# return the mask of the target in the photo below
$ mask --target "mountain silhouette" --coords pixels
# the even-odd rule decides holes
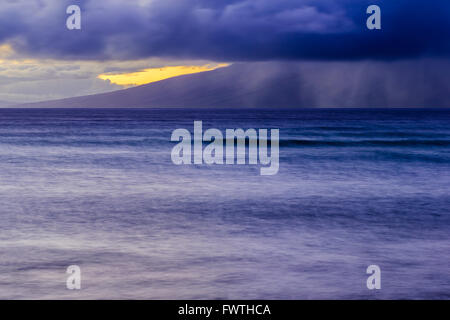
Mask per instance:
[[[252,108],[267,107],[450,107],[449,75],[425,63],[417,63],[412,66],[407,63],[372,63],[356,62],[350,63],[338,62],[334,63],[314,62],[258,62],[256,63],[236,63],[231,66],[201,73],[185,75],[126,89],[106,93],[18,105],[22,107],[85,108],[152,107],[246,107]],[[437,79],[430,83],[423,79]],[[416,86],[418,90],[410,90]]]

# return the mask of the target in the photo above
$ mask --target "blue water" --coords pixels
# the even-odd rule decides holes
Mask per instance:
[[[407,298],[450,299],[450,110],[395,109],[245,110],[170,109],[4,110],[0,111],[0,299],[101,299],[105,298],[176,299],[388,299]],[[177,166],[172,163],[170,135],[177,128],[193,129],[193,120],[203,120],[203,128],[280,128],[280,171],[274,176],[259,176],[260,166],[191,165]],[[82,290],[66,290],[66,267],[76,264],[82,269]],[[381,267],[381,290],[368,290],[366,269],[371,263]]]

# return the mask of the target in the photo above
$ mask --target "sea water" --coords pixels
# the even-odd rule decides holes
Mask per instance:
[[[0,109],[0,299],[126,299],[380,299],[407,298],[450,299],[450,110],[424,109],[125,109]],[[279,172],[272,176],[260,176],[258,165],[175,165],[171,160],[171,151],[175,143],[170,141],[172,131],[178,128],[193,129],[194,120],[201,120],[207,128],[263,128],[280,130]],[[66,290],[66,268],[77,264],[81,269],[81,290]],[[381,290],[368,290],[366,269],[371,264],[381,268]]]

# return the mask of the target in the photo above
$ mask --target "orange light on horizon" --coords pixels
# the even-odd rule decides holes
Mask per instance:
[[[229,66],[229,64],[221,63],[222,64],[212,65],[211,64],[200,66],[170,66],[159,68],[151,68],[142,70],[137,72],[120,74],[100,74],[97,78],[104,80],[108,80],[112,83],[122,86],[134,86],[146,84],[163,80],[178,76],[197,73],[214,70],[220,68]]]

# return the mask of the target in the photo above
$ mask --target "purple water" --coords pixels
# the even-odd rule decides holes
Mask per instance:
[[[0,299],[94,299],[113,298],[166,299],[339,299],[450,298],[450,110],[403,109],[399,110],[375,109],[230,110],[182,109],[73,109],[2,110],[0,115]],[[274,176],[259,176],[259,166],[192,165],[176,166],[171,161],[171,132],[178,128],[193,129],[193,120],[202,120],[204,128],[280,128],[280,171]],[[82,290],[66,290],[66,267],[76,264],[82,268]],[[382,273],[382,290],[368,290],[366,268],[372,264],[380,265]]]

